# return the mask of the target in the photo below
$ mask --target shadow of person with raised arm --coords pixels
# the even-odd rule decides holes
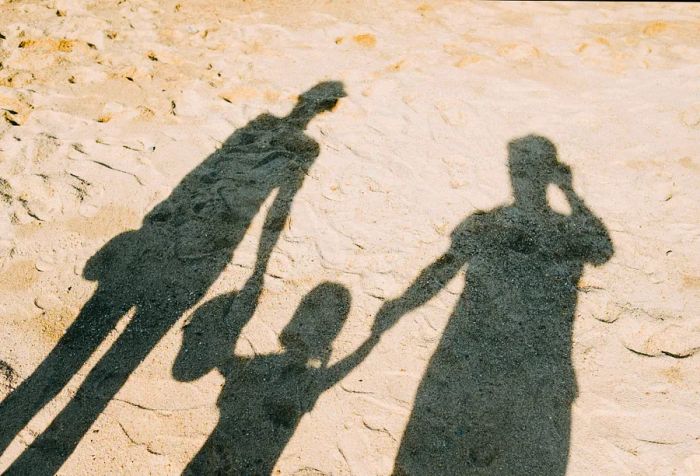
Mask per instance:
[[[220,419],[215,429],[184,471],[187,475],[269,475],[303,416],[312,410],[321,394],[341,380],[367,356],[374,342],[369,340],[348,356],[333,365],[329,365],[332,344],[350,311],[351,296],[347,289],[337,283],[323,282],[306,295],[289,323],[280,335],[281,352],[242,358],[233,354],[235,343],[243,324],[240,317],[247,314],[246,298],[234,293],[219,296],[198,309],[185,329],[182,346],[173,368],[175,378],[182,381],[195,380],[216,368],[225,379],[225,383],[218,400]]]
[[[341,82],[322,82],[301,95],[291,114],[281,118],[264,113],[230,136],[221,147],[187,175],[168,197],[145,216],[141,228],[117,235],[89,260],[84,270],[84,278],[99,281],[96,291],[56,346],[30,377],[0,403],[0,452],[4,450],[13,438],[65,385],[86,361],[126,312],[134,308],[134,314],[127,327],[89,373],[73,398],[38,438],[9,468],[9,474],[54,474],[74,450],[82,437],[134,370],[183,313],[200,300],[228,263],[266,198],[277,191],[265,221],[253,273],[245,287],[252,295],[251,306],[255,306],[269,258],[289,214],[292,201],[319,152],[319,145],[303,131],[317,114],[330,110],[345,93]]]
[[[443,474],[553,475],[565,473],[568,456],[571,404],[577,393],[571,358],[572,327],[577,296],[577,285],[585,263],[600,265],[610,258],[614,250],[604,225],[573,190],[569,167],[557,161],[556,147],[546,138],[532,135],[509,142],[509,166],[515,202],[487,212],[475,212],[454,230],[450,249],[424,271],[400,298],[385,303],[375,322],[375,337],[393,325],[401,316],[431,299],[467,264],[466,285],[421,382],[393,469],[396,475]],[[547,205],[546,188],[551,183],[562,189],[571,207],[570,216],[557,213]]]

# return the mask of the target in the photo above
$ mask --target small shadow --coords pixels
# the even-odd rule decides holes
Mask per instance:
[[[342,360],[329,366],[331,347],[350,310],[351,297],[347,288],[335,283],[325,282],[315,288],[305,296],[291,320],[280,336],[281,352],[242,358],[233,354],[233,348],[242,324],[239,320],[241,295],[231,294],[222,295],[199,308],[185,329],[182,347],[174,365],[173,373],[177,380],[188,381],[196,379],[216,368],[226,380],[218,400],[220,419],[215,429],[185,470],[184,474],[198,475],[203,474],[271,474],[274,466],[304,415],[312,410],[321,394],[339,381],[361,362],[371,349],[371,345],[364,345]]]
[[[577,392],[571,357],[572,327],[577,297],[577,285],[585,263],[603,264],[613,255],[613,247],[605,227],[572,189],[570,168],[558,161],[555,145],[544,137],[530,135],[510,142],[508,148],[514,202],[488,211],[477,212],[465,219],[452,233],[452,246],[442,257],[425,269],[400,298],[386,302],[375,321],[375,337],[393,325],[401,316],[430,300],[466,265],[466,285],[424,374],[393,470],[395,475],[465,475],[469,474],[528,475],[562,475],[566,470],[569,448],[570,408]],[[550,183],[561,188],[571,207],[571,215],[562,215],[549,208],[545,190]]]
[[[169,196],[146,215],[140,228],[114,237],[88,261],[83,273],[86,279],[98,282],[97,289],[70,327],[39,367],[0,403],[0,452],[4,451],[13,439],[42,408],[58,394],[101,344],[123,315],[133,308],[134,316],[112,346],[90,371],[72,399],[47,428],[11,465],[6,474],[55,474],[130,375],[183,313],[198,302],[227,265],[264,201],[276,190],[276,196],[265,220],[254,270],[246,286],[248,308],[238,318],[246,319],[253,315],[269,258],[287,219],[293,199],[319,152],[319,145],[303,131],[317,114],[331,110],[345,93],[341,82],[322,82],[302,94],[293,110],[285,117],[263,114],[232,134],[217,152],[208,157],[185,177]]]

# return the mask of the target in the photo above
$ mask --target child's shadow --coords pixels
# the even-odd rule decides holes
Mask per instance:
[[[183,474],[270,474],[281,453],[292,436],[303,415],[311,411],[321,394],[340,380],[362,361],[373,345],[368,341],[350,355],[332,366],[328,366],[332,344],[349,313],[351,297],[347,289],[339,284],[326,282],[319,285],[306,295],[289,323],[279,337],[283,348],[280,353],[241,357],[233,355],[233,349],[240,330],[237,315],[247,313],[235,301],[245,301],[240,294],[232,293],[220,296],[200,307],[184,330],[183,345],[174,365],[173,374],[179,381],[190,381],[198,378],[215,368],[225,377],[225,383],[219,398],[220,419],[215,429],[185,470]]]

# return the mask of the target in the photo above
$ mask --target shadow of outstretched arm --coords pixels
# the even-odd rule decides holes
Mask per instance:
[[[359,347],[351,354],[326,369],[324,373],[323,386],[322,391],[325,391],[343,379],[366,358],[379,341],[378,336],[372,335]]]
[[[449,250],[423,271],[401,297],[386,302],[377,313],[370,337],[361,344],[353,353],[326,369],[324,376],[324,390],[329,388],[341,380],[366,358],[379,341],[381,335],[392,327],[403,315],[424,304],[436,295],[451,279],[455,277],[467,260],[454,244]]]
[[[403,295],[395,299],[386,301],[377,314],[373,327],[372,333],[375,338],[380,336],[394,325],[402,316],[423,305],[431,299],[453,278],[466,263],[466,257],[460,248],[458,243],[453,241],[452,247],[447,252],[426,268],[420,274]]]

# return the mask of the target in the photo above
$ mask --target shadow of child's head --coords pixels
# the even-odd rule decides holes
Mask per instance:
[[[326,366],[331,353],[331,346],[341,329],[349,313],[351,302],[350,292],[343,286],[337,283],[325,282],[317,286],[304,297],[291,320],[281,333],[279,339],[286,351],[306,360],[307,364],[313,366]]]

